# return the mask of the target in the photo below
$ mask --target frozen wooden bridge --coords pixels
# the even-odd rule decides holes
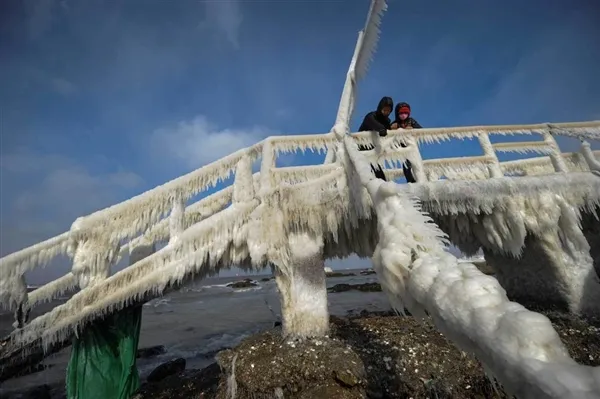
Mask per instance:
[[[509,392],[524,398],[600,398],[600,369],[579,365],[571,358],[547,318],[509,300],[535,299],[561,305],[573,313],[600,315],[600,283],[594,261],[599,261],[596,211],[600,201],[600,162],[587,141],[600,139],[600,121],[512,126],[480,126],[392,131],[384,139],[371,132],[350,133],[349,126],[355,102],[355,90],[375,49],[380,19],[386,7],[385,1],[374,0],[350,65],[335,124],[330,133],[271,137],[119,204],[77,219],[69,231],[0,259],[1,304],[17,312],[16,328],[0,349],[0,374],[7,376],[19,366],[23,356],[37,351],[40,358],[59,346],[92,321],[131,304],[155,297],[191,278],[202,278],[232,266],[255,270],[272,266],[281,295],[284,334],[301,337],[327,334],[328,322],[324,259],[354,255],[371,258],[383,288],[397,311],[408,309],[414,316],[431,318],[440,331],[462,349],[475,355]],[[481,156],[423,160],[418,144],[466,139],[477,140],[481,146]],[[28,294],[24,273],[50,263],[55,257],[66,254],[73,260],[72,271]],[[279,154],[308,150],[327,153],[324,165],[276,168],[276,159]],[[450,241],[469,254],[483,249],[498,278],[483,275],[474,265],[460,262],[445,250]],[[382,163],[389,181],[402,177],[401,162],[411,161],[417,184],[400,184],[374,179],[369,163]],[[65,303],[28,321],[24,316],[28,310],[74,290],[79,290]],[[580,153],[560,153],[556,136],[579,138],[582,143]],[[233,184],[190,205],[190,199],[234,175]],[[499,163],[498,152],[534,152],[538,157]],[[490,136],[528,134],[532,141],[491,143]],[[111,267],[129,253],[131,266],[112,274]],[[372,151],[358,152],[358,144],[374,144]],[[155,245],[168,244],[156,252]]]

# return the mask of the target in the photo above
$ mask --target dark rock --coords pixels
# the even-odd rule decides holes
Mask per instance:
[[[360,379],[349,370],[345,369],[343,370],[334,370],[333,375],[336,381],[341,382],[345,386],[350,388],[355,386],[360,383]]]
[[[237,389],[237,397],[243,398],[266,397],[273,397],[276,390],[283,394],[283,398],[360,398],[364,397],[364,385],[366,375],[363,363],[358,354],[343,342],[326,337],[293,341],[282,341],[278,330],[271,330],[246,339],[235,349],[220,352],[217,356],[217,361],[223,371],[219,398],[224,397],[227,378],[232,370],[234,358]]]
[[[374,270],[370,269],[368,270],[364,270],[359,273],[362,275],[372,275],[377,273]]]
[[[332,293],[343,292],[351,290],[356,290],[364,292],[381,292],[381,287],[379,283],[365,283],[363,284],[337,284],[329,288],[328,287],[328,292]]]
[[[273,327],[280,327],[282,325],[281,321],[275,321]]]
[[[156,368],[148,375],[147,380],[149,382],[157,382],[162,380],[167,377],[180,372],[184,371],[186,366],[186,360],[182,358],[178,358],[162,364]]]
[[[153,357],[166,353],[166,348],[162,345],[155,345],[157,346],[153,346],[145,348],[138,349],[136,357],[139,358],[144,358],[144,359]]]
[[[274,279],[274,277],[269,277],[265,278],[262,278],[261,280],[262,282],[266,282],[270,281]]]
[[[344,277],[355,276],[355,274],[353,273],[332,272],[331,272],[326,272],[326,277]]]
[[[232,283],[227,284],[226,286],[230,288],[236,289],[254,287],[258,286],[255,282],[250,279],[246,279]]]

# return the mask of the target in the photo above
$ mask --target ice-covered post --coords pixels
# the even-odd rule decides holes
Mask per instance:
[[[29,312],[28,296],[27,287],[24,275],[17,268],[4,276],[0,280],[0,308],[5,307],[6,309],[14,311],[15,322],[13,324],[13,328],[22,328],[27,321]]]
[[[80,226],[83,222],[83,218],[78,218],[73,224],[71,228],[71,240],[68,251],[73,260],[72,269],[72,273],[76,277],[79,287],[83,290],[87,287],[95,284],[107,278],[110,274],[111,267],[117,260],[120,250],[120,245],[109,240],[108,233],[104,234],[92,231],[80,232]]]
[[[552,129],[550,126],[547,130],[542,132],[542,136],[544,141],[550,150],[549,156],[556,172],[566,173],[569,171],[565,161],[562,156],[558,145],[552,134]]]
[[[290,233],[288,241],[290,261],[289,275],[279,275],[278,288],[288,291],[287,295],[283,295],[282,307],[283,325],[284,336],[299,338],[323,336],[329,332],[329,319],[322,237],[316,237],[310,233]]]
[[[411,135],[406,135],[405,140],[408,148],[412,148],[410,157],[411,167],[414,176],[419,183],[427,182],[428,178],[424,170],[423,162],[422,157],[419,150],[417,140]]]
[[[489,134],[484,131],[479,133],[477,136],[485,156],[491,159],[491,162],[488,166],[490,177],[495,178],[505,177],[500,167],[500,164],[492,144],[489,138]]]
[[[264,143],[261,166],[259,197],[262,203],[256,217],[261,217],[262,236],[269,239],[270,243],[256,243],[248,244],[268,247],[267,260],[272,263],[276,282],[280,293],[282,314],[283,335],[287,337],[302,338],[327,335],[329,324],[325,278],[322,238],[300,231],[292,231],[286,235],[281,212],[281,207],[286,207],[283,202],[269,198],[273,193],[273,185],[272,170],[275,166],[275,149],[272,142],[268,139]],[[234,200],[240,200],[247,191],[241,189],[243,182],[236,179],[236,186],[234,186]]]
[[[184,230],[185,206],[185,202],[182,195],[180,193],[176,193],[173,199],[173,206],[171,212],[169,216],[169,223],[170,235],[169,244],[173,244],[177,242],[180,236]]]
[[[582,139],[581,149],[581,153],[582,153],[591,172],[597,175],[600,175],[600,162],[596,158],[594,154],[591,149],[590,143]]]

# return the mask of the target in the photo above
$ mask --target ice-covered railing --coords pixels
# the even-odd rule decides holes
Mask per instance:
[[[124,202],[79,219],[75,229],[0,259],[0,279],[10,287],[6,292],[25,289],[25,282],[21,277],[27,271],[46,264],[56,256],[65,253],[70,243],[89,235],[105,235],[112,241],[131,240],[120,247],[121,256],[137,246],[168,239],[174,230],[201,220],[227,207],[231,203],[232,185],[185,208],[182,202],[231,176],[234,168],[245,155],[254,163],[266,150],[273,154],[266,157],[271,161],[262,164],[260,169],[269,170],[273,184],[286,183],[290,184],[325,175],[337,166],[330,164],[295,167],[275,168],[274,162],[279,154],[306,150],[323,151],[333,148],[336,141],[335,133],[272,137],[197,170]],[[591,158],[579,153],[552,154],[558,149],[544,131],[550,127],[561,134],[595,139],[600,128],[600,121],[575,123],[510,126],[485,126],[427,129],[407,131],[391,131],[388,138],[382,139],[368,132],[351,134],[361,144],[375,142],[376,149],[364,153],[373,162],[388,162],[397,165],[407,159],[412,160],[419,181],[433,181],[444,175],[449,179],[483,179],[491,177],[497,165],[502,175],[532,175],[556,172],[589,170],[586,160],[595,159],[600,152],[590,152]],[[525,133],[546,135],[545,141],[529,143],[501,143],[500,150],[535,150],[547,156],[499,163],[495,156],[477,156],[422,160],[415,141],[430,142],[477,137],[490,134],[520,134]],[[29,293],[28,307],[44,302],[77,286],[76,275],[70,273]],[[394,179],[403,175],[401,167],[385,171]],[[25,298],[13,295],[9,299],[13,308]],[[405,140],[409,145],[403,148],[392,144]],[[172,209],[181,209],[168,218],[163,218]],[[178,217],[185,217],[184,223],[172,223]]]
[[[583,140],[598,140],[600,136],[600,121],[553,124],[479,126],[448,128],[432,128],[388,131],[388,137],[382,138],[372,132],[355,133],[351,135],[358,143],[364,145],[375,144],[375,149],[363,153],[371,163],[385,163],[397,166],[408,159],[413,164],[413,173],[418,182],[433,181],[443,176],[451,179],[457,172],[463,178],[482,176],[488,177],[503,177],[506,173],[498,159],[497,153],[535,153],[546,156],[555,172],[568,172],[584,167],[585,153],[578,157],[561,153],[554,136],[576,137]],[[483,156],[449,158],[427,162],[423,160],[418,147],[420,143],[438,143],[452,139],[477,139],[483,152]],[[505,142],[492,144],[489,136],[496,135],[506,136],[519,134],[542,136],[542,140],[530,141]],[[514,172],[519,165],[521,174],[539,173],[541,164],[537,161],[519,160],[510,164]],[[398,169],[391,172],[394,177],[402,174]],[[407,147],[399,147],[398,142],[403,142]]]
[[[336,167],[331,164],[297,167],[275,168],[274,163],[278,154],[299,151],[324,151],[332,148],[336,139],[333,133],[326,134],[271,137],[255,145],[238,151],[227,157],[124,202],[79,219],[79,224],[74,232],[67,232],[38,244],[2,258],[0,264],[0,278],[14,291],[15,286],[24,289],[25,283],[21,277],[26,271],[38,266],[43,266],[56,256],[64,253],[77,236],[84,237],[86,232],[101,232],[113,241],[127,239],[132,241],[121,246],[119,254],[124,254],[142,242],[154,242],[169,238],[171,230],[180,224],[170,224],[164,217],[174,205],[181,207],[183,201],[232,175],[234,166],[245,156],[255,162],[267,147],[272,154],[269,163],[263,163],[261,169],[268,168],[275,184],[283,182],[291,183],[324,175]],[[491,177],[497,157],[477,156],[422,160],[417,147],[409,141],[435,142],[457,138],[461,139],[489,134],[536,134],[550,127],[561,134],[596,139],[600,121],[549,125],[545,124],[516,126],[483,126],[416,130],[408,131],[391,131],[389,137],[382,140],[371,133],[356,133],[351,135],[360,143],[368,143],[371,139],[376,145],[375,150],[364,153],[373,161],[387,161],[398,165],[406,159],[412,160],[419,180],[432,181],[443,175],[450,179],[474,179]],[[497,164],[502,175],[532,175],[556,172],[589,170],[585,154],[575,153],[559,154],[501,163]],[[178,215],[185,215],[185,227],[225,208],[231,201],[232,186],[191,205],[181,213],[174,212],[171,221]],[[74,274],[70,273],[28,294],[30,307],[77,287],[77,282]],[[543,155],[557,150],[547,136],[545,141],[535,142],[535,146],[528,143],[502,143],[500,150],[534,149]],[[404,173],[401,168],[386,170],[393,179]],[[409,147],[393,146],[394,141],[408,141]],[[21,299],[15,295],[9,299],[14,307]],[[594,161],[600,152],[590,152]]]

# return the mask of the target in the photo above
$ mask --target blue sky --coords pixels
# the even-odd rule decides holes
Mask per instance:
[[[0,4],[0,63],[1,255],[67,230],[76,217],[119,202],[272,134],[317,133],[331,130],[348,64],[368,9],[368,0],[290,1],[95,0],[91,1],[56,0],[10,1]],[[382,24],[382,38],[367,78],[361,83],[354,125],[356,130],[363,114],[373,109],[383,94],[412,104],[414,116],[424,127],[549,122],[600,119],[600,6],[591,0],[467,1],[422,0],[410,2],[391,0]],[[425,158],[480,154],[480,149],[471,143],[459,142],[421,148]],[[575,142],[560,142],[566,150],[576,149]],[[310,164],[319,158],[311,157],[292,161]]]

